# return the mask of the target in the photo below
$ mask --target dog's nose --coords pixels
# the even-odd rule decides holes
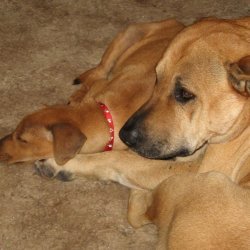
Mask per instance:
[[[130,147],[132,147],[136,145],[137,143],[139,134],[137,129],[133,128],[135,129],[130,129],[129,127],[125,126],[120,130],[119,135],[120,139],[127,145]]]

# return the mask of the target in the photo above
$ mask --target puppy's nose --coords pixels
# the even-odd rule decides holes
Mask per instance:
[[[8,153],[0,153],[0,162],[9,162],[12,158]]]
[[[132,130],[125,126],[120,130],[119,135],[120,139],[127,145],[130,147],[132,147],[136,145],[138,140],[139,134],[137,129],[132,129]]]

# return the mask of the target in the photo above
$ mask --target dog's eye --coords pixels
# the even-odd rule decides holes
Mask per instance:
[[[184,87],[182,86],[180,82],[177,82],[175,86],[174,92],[174,96],[176,100],[177,101],[183,104],[184,104],[190,101],[191,100],[195,99],[195,95],[189,91]]]

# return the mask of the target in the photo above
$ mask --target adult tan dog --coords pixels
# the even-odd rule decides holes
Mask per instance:
[[[240,169],[243,163],[250,155],[250,73],[250,17],[233,21],[213,20],[206,20],[189,27],[178,34],[166,51],[162,59],[157,66],[157,84],[152,98],[137,112],[129,119],[120,132],[120,136],[124,142],[142,156],[155,159],[166,159],[174,157],[191,155],[205,145],[210,143],[200,168],[200,172],[216,169],[230,176],[233,180],[237,181],[250,171],[250,166],[245,169]]]
[[[250,19],[231,20],[231,21],[212,19],[202,21],[184,29],[182,24],[172,21],[132,26],[116,37],[104,55],[99,66],[83,74],[80,78],[86,84],[72,97],[70,106],[51,107],[25,118],[13,133],[1,141],[0,155],[9,162],[54,157],[56,158],[37,163],[38,169],[45,175],[54,176],[60,173],[79,173],[119,182],[130,187],[153,188],[169,176],[180,172],[197,171],[200,161],[190,162],[157,161],[145,159],[130,151],[124,151],[125,147],[118,138],[118,131],[128,118],[143,104],[148,101],[125,125],[119,136],[134,150],[146,157],[163,159],[184,156],[185,161],[192,160],[204,150],[207,144],[210,143],[199,171],[206,171],[214,168],[226,173],[234,180],[238,181],[249,172],[249,165],[245,163],[246,169],[241,169],[242,165],[249,155],[249,32]],[[106,103],[113,116],[116,127],[114,151],[92,154],[101,151],[109,139],[108,126],[96,102]],[[168,48],[168,42],[181,30],[182,30],[174,39]],[[47,151],[41,154],[40,144]],[[156,87],[152,98],[150,98],[156,83]],[[156,81],[155,66],[160,61],[156,68],[157,76]],[[221,156],[219,162],[216,154]],[[226,164],[229,158],[231,164]],[[81,150],[82,154],[75,155]],[[79,102],[85,94],[83,101]],[[70,142],[69,147],[64,147]],[[59,165],[66,163],[63,167]]]
[[[132,116],[122,129],[120,133],[122,140],[137,152],[145,157],[161,159],[190,155],[197,151],[206,144],[222,144],[215,146],[210,146],[206,155],[206,166],[202,165],[200,171],[205,171],[215,166],[236,180],[245,174],[239,172],[238,168],[250,153],[250,130],[249,126],[250,112],[250,103],[249,99],[250,91],[250,17],[242,20],[234,21],[206,20],[185,29],[174,39],[156,68],[157,74],[157,85],[153,96],[148,103]]]
[[[198,167],[200,172],[206,172],[212,170],[217,170],[226,174],[235,182],[239,182],[249,174],[250,170],[249,160],[250,152],[250,129],[249,125],[250,113],[249,87],[250,71],[250,17],[237,20],[226,20],[210,19],[204,20],[184,29],[173,39],[156,68],[157,76],[156,85],[153,95],[147,103],[129,119],[120,132],[120,137],[128,146],[141,155],[153,159],[169,159],[181,156],[188,160],[198,155],[207,147],[204,158],[200,161],[182,163],[170,161],[150,161],[128,151],[117,151],[88,155],[78,155],[62,167],[64,170],[116,181],[128,186],[149,189],[154,188],[163,180],[179,171],[196,171]],[[42,163],[38,163],[38,167],[51,167],[58,172],[61,168],[51,159]]]
[[[245,250],[249,249],[250,243],[250,190],[238,186],[223,174],[216,172],[210,172],[201,174],[183,174],[170,177],[159,185],[154,191],[138,190],[133,190],[130,196],[129,207],[129,221],[135,227],[139,227],[145,224],[152,223],[156,224],[159,228],[159,238],[157,250],[198,250],[202,249],[217,250],[239,250],[237,249]]]

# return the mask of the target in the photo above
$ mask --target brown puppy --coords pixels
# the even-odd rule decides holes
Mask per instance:
[[[131,191],[129,206],[128,217],[131,224],[135,227],[139,227],[145,224],[152,223],[156,224],[159,229],[159,238],[157,250],[161,250],[165,249],[172,250],[198,250],[202,249],[206,250],[228,250],[249,249],[250,243],[250,190],[239,187],[223,174],[216,172],[210,172],[201,174],[187,174],[177,175],[170,177],[161,183],[154,191],[136,190]]]
[[[149,99],[152,94],[155,84],[156,77],[155,70],[156,65],[162,56],[169,43],[178,32],[184,28],[182,24],[174,20],[167,20],[165,21],[156,23],[132,25],[126,30],[118,35],[110,45],[106,51],[100,63],[97,67],[86,72],[79,77],[76,82],[83,82],[81,89],[75,92],[70,99],[70,105],[58,105],[45,108],[27,116],[22,120],[13,133],[3,138],[0,142],[0,160],[10,163],[32,160],[43,159],[54,157],[57,164],[62,165],[72,158],[78,153],[85,154],[91,154],[97,152],[102,152],[110,137],[108,124],[98,103],[104,103],[109,109],[113,117],[115,131],[114,150],[122,150],[128,147],[120,141],[118,134],[119,130],[130,116],[143,104]],[[41,174],[52,176],[58,172],[51,169],[42,168]]]

